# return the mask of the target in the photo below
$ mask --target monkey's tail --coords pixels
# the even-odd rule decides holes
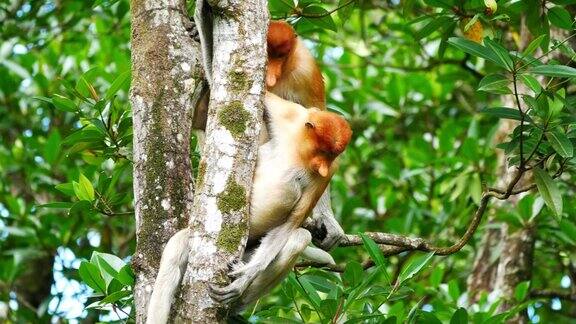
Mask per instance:
[[[318,248],[310,246],[309,246],[302,252],[301,256],[305,259],[319,263],[329,265],[334,265],[336,264],[332,256],[327,252]]]
[[[188,227],[176,233],[167,243],[161,258],[160,266],[148,307],[147,318],[146,324],[162,324],[167,323],[175,293],[179,285],[186,268],[189,252],[188,240],[190,232]]]

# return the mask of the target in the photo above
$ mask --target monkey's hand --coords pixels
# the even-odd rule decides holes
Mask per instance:
[[[327,188],[321,197],[313,210],[312,217],[307,219],[303,227],[310,231],[312,235],[314,245],[318,246],[324,250],[328,251],[337,245],[345,236],[343,229],[334,217],[331,206],[329,188]]]

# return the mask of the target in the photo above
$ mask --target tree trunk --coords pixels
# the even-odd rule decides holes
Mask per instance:
[[[228,308],[214,302],[208,295],[208,283],[227,284],[228,265],[239,257],[244,248],[247,239],[250,193],[258,146],[258,137],[261,125],[262,105],[261,101],[264,89],[264,75],[266,59],[266,34],[268,22],[267,0],[238,0],[227,2],[209,1],[213,11],[213,53],[212,64],[206,64],[212,71],[211,91],[205,144],[202,155],[191,223],[190,256],[187,270],[182,283],[182,292],[177,301],[177,322],[212,323],[225,322]],[[197,7],[197,15],[207,12]]]
[[[145,322],[146,308],[152,289],[164,244],[178,230],[186,226],[192,208],[193,188],[190,157],[190,137],[193,108],[202,87],[202,72],[199,47],[187,33],[190,21],[186,12],[185,0],[131,0],[132,29],[132,85],[130,98],[133,111],[134,145],[134,167],[133,171],[137,245],[132,263],[136,274],[136,283],[134,294],[137,324]]]

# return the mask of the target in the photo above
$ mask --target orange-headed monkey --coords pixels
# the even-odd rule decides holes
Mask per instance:
[[[314,58],[290,25],[283,21],[270,21],[267,38],[268,61],[266,75],[266,85],[268,90],[283,98],[300,104],[307,108],[311,107],[315,107],[326,110],[325,89],[323,78]]]
[[[339,115],[314,108],[307,109],[300,105],[283,99],[271,93],[265,95],[265,108],[269,118],[267,125],[271,134],[271,140],[260,146],[251,196],[251,209],[248,247],[243,258],[244,263],[236,266],[230,275],[236,279],[226,287],[211,286],[211,296],[218,301],[228,303],[236,301],[235,309],[240,309],[259,298],[282,280],[294,265],[298,257],[311,241],[311,234],[302,225],[324,192],[337,167],[337,157],[343,152],[350,140],[352,132],[347,122]],[[162,324],[167,321],[173,297],[187,263],[189,248],[188,243],[190,232],[188,228],[179,232],[170,239],[163,253],[148,311],[147,323]],[[324,251],[315,248],[316,260],[333,264],[333,259]]]

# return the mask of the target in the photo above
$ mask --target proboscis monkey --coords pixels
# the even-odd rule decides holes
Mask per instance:
[[[236,309],[240,309],[260,297],[281,281],[292,268],[300,254],[306,249],[316,256],[316,260],[333,263],[333,259],[324,251],[307,247],[311,240],[310,232],[301,227],[323,193],[337,167],[337,158],[344,150],[351,138],[351,130],[347,122],[339,115],[314,108],[307,109],[300,105],[283,99],[271,93],[265,95],[265,108],[269,117],[267,126],[271,134],[271,140],[260,146],[251,196],[251,209],[248,247],[243,258],[244,263],[236,266],[231,275],[236,279],[226,287],[211,287],[211,295],[217,301],[229,303],[236,301]],[[148,310],[148,323],[166,323],[174,295],[187,263],[189,229],[184,229],[171,238],[164,251]]]

